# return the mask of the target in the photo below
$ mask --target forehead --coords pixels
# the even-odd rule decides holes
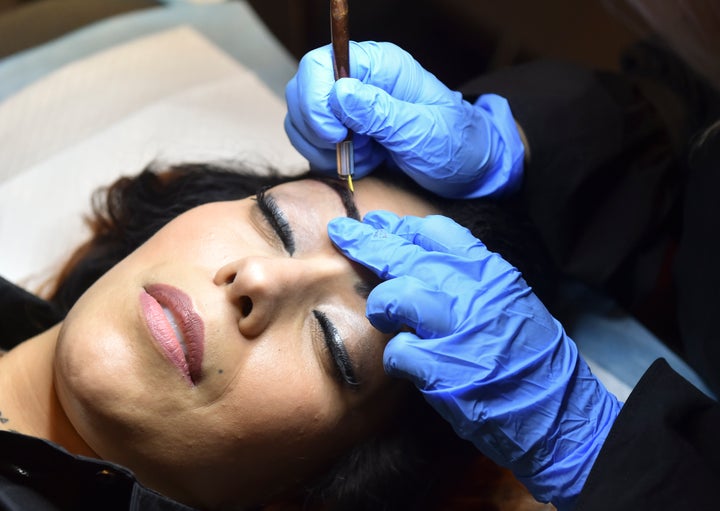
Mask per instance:
[[[356,206],[361,216],[372,210],[382,209],[401,215],[425,216],[431,214],[437,214],[438,210],[434,208],[427,202],[406,190],[384,183],[378,178],[367,177],[355,182],[355,192],[349,195],[348,200]],[[345,187],[344,182],[338,180],[336,184],[328,180],[303,179],[299,181],[282,184],[272,188],[271,192],[280,199],[284,198],[292,199],[296,208],[311,210],[322,207],[328,207],[341,208],[343,212],[347,213],[341,195],[337,189]]]

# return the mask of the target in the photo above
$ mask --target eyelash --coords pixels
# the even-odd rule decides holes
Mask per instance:
[[[293,254],[295,249],[292,228],[273,198],[265,193],[268,188],[263,188],[256,193],[256,200],[260,209],[270,224],[273,230],[281,241],[286,251],[291,255]]]
[[[346,353],[336,345],[335,339],[338,335],[337,331],[325,314],[317,310],[312,310],[313,314],[321,329],[323,334],[325,346],[332,360],[333,373],[338,381],[353,390],[357,390],[360,385],[354,373],[354,371]]]

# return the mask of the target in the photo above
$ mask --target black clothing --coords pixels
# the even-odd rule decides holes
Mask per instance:
[[[0,510],[5,511],[101,511],[193,511],[188,507],[170,500],[139,484],[128,470],[114,464],[80,456],[75,456],[47,441],[14,433],[0,432]]]
[[[45,330],[63,319],[51,304],[0,277],[0,350],[9,350],[17,344]]]
[[[720,335],[717,324],[717,316],[720,311],[720,262],[718,246],[720,233],[720,218],[718,198],[720,191],[720,125],[710,133],[705,133],[702,145],[693,148],[690,157],[690,169],[683,212],[683,227],[674,269],[678,300],[678,321],[686,357],[715,393],[720,397]]]
[[[640,511],[644,510],[663,511],[691,510],[696,511],[714,511],[719,508],[716,490],[720,484],[720,445],[717,434],[720,429],[720,405],[703,394],[672,370],[666,362],[658,360],[649,369],[631,393],[607,438],[576,504],[576,511]]]

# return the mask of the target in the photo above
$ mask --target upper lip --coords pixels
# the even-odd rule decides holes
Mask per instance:
[[[192,301],[188,295],[175,287],[165,284],[153,284],[146,287],[145,291],[157,301],[161,306],[172,314],[182,337],[179,341],[185,343],[187,363],[190,377],[193,383],[197,384],[201,376],[204,347],[204,322],[193,306]]]

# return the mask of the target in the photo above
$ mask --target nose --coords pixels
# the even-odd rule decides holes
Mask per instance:
[[[341,285],[343,274],[347,278],[350,267],[346,262],[332,258],[302,260],[298,259],[249,256],[229,263],[219,270],[214,279],[215,285],[224,287],[229,301],[237,308],[239,330],[244,337],[251,338],[258,336],[277,318],[294,313],[303,314],[307,313],[307,304],[320,294],[338,292]]]

